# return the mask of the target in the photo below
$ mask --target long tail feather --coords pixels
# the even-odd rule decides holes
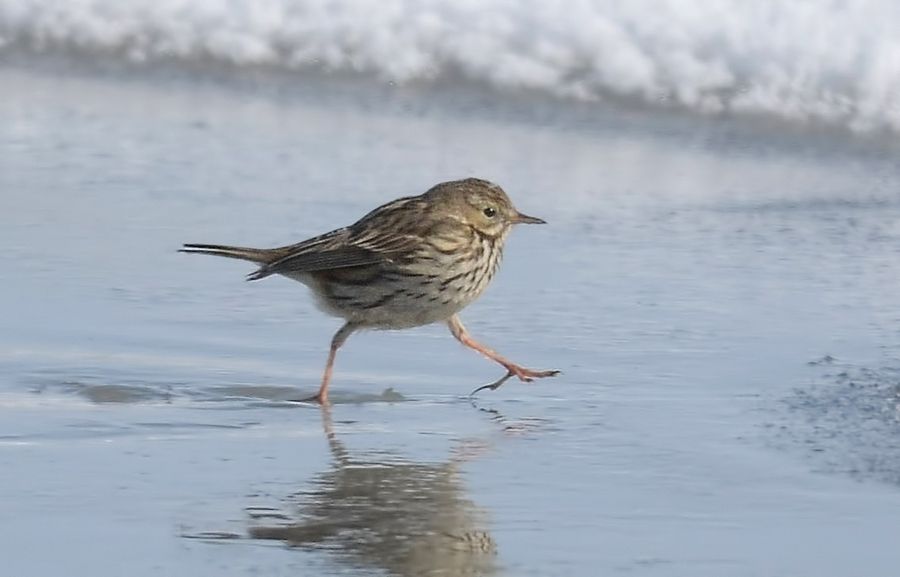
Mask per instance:
[[[199,254],[205,254],[249,261],[261,264],[268,262],[271,258],[270,250],[221,245],[205,244],[186,244],[178,251],[181,252]]]
[[[247,280],[258,280],[274,274],[269,271],[267,265],[279,259],[284,254],[284,249],[260,249],[222,245],[190,243],[183,245],[179,252],[194,254],[205,254],[249,261],[260,265],[259,269],[247,275]]]

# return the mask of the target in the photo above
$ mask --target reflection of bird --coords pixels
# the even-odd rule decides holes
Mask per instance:
[[[398,199],[375,209],[354,224],[293,245],[269,249],[261,249],[203,244],[185,244],[181,251],[215,255],[251,261],[261,266],[247,278],[254,281],[277,273],[301,282],[312,289],[320,306],[327,312],[345,319],[345,323],[334,336],[322,381],[315,400],[327,403],[328,387],[337,350],[353,332],[361,328],[402,329],[443,321],[459,341],[504,366],[509,373],[489,387],[494,389],[513,375],[524,381],[555,375],[559,371],[539,371],[521,367],[475,341],[468,333],[456,314],[480,295],[489,283],[499,265],[505,240],[512,226],[518,223],[541,223],[545,221],[518,212],[500,187],[487,181],[472,178],[436,185],[422,195]]]
[[[302,492],[297,495],[297,512],[286,515],[290,523],[251,527],[250,534],[253,538],[283,541],[293,546],[323,548],[338,551],[342,562],[367,569],[379,568],[394,576],[405,577],[492,575],[497,572],[495,543],[485,529],[484,513],[465,497],[458,471],[459,463],[472,455],[464,448],[449,462],[434,465],[399,460],[380,459],[373,461],[353,459],[333,432],[328,409],[323,411],[324,425],[335,464],[332,469],[318,477],[313,492]],[[270,514],[259,517],[271,518]]]

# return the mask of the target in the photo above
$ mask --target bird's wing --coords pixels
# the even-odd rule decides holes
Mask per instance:
[[[417,236],[398,234],[391,231],[366,229],[360,231],[344,228],[283,248],[280,257],[266,264],[249,276],[251,281],[275,274],[306,273],[378,264],[391,261],[394,257],[414,248],[418,241]]]

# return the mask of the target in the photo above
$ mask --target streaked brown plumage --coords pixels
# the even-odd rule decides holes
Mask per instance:
[[[513,375],[524,381],[554,375],[559,371],[535,371],[518,366],[473,340],[456,314],[480,295],[489,283],[498,268],[505,240],[512,226],[518,223],[544,223],[539,219],[519,213],[499,186],[484,180],[471,178],[437,184],[422,195],[397,199],[373,210],[354,224],[289,246],[261,249],[203,244],[186,244],[180,251],[221,256],[251,261],[261,265],[247,280],[258,280],[277,273],[309,286],[323,310],[346,321],[333,338],[325,371],[316,400],[325,404],[336,351],[354,331],[362,328],[401,329],[445,321],[457,340],[504,366],[508,372],[503,378],[485,387],[495,389]]]

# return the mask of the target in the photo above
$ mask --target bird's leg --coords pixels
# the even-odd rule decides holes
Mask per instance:
[[[352,333],[360,327],[354,323],[347,322],[336,332],[332,340],[328,357],[325,369],[319,390],[317,394],[304,400],[305,401],[317,402],[324,405],[328,403],[328,389],[332,374],[335,359],[337,351]]]
[[[525,382],[529,382],[536,378],[550,377],[559,374],[559,370],[535,370],[522,367],[503,357],[496,352],[474,340],[468,332],[457,315],[453,315],[447,322],[448,327],[455,338],[464,345],[475,350],[487,358],[500,364],[508,370],[507,375],[495,382],[476,389],[473,393],[486,388],[494,390],[500,386],[507,380],[514,376]]]

